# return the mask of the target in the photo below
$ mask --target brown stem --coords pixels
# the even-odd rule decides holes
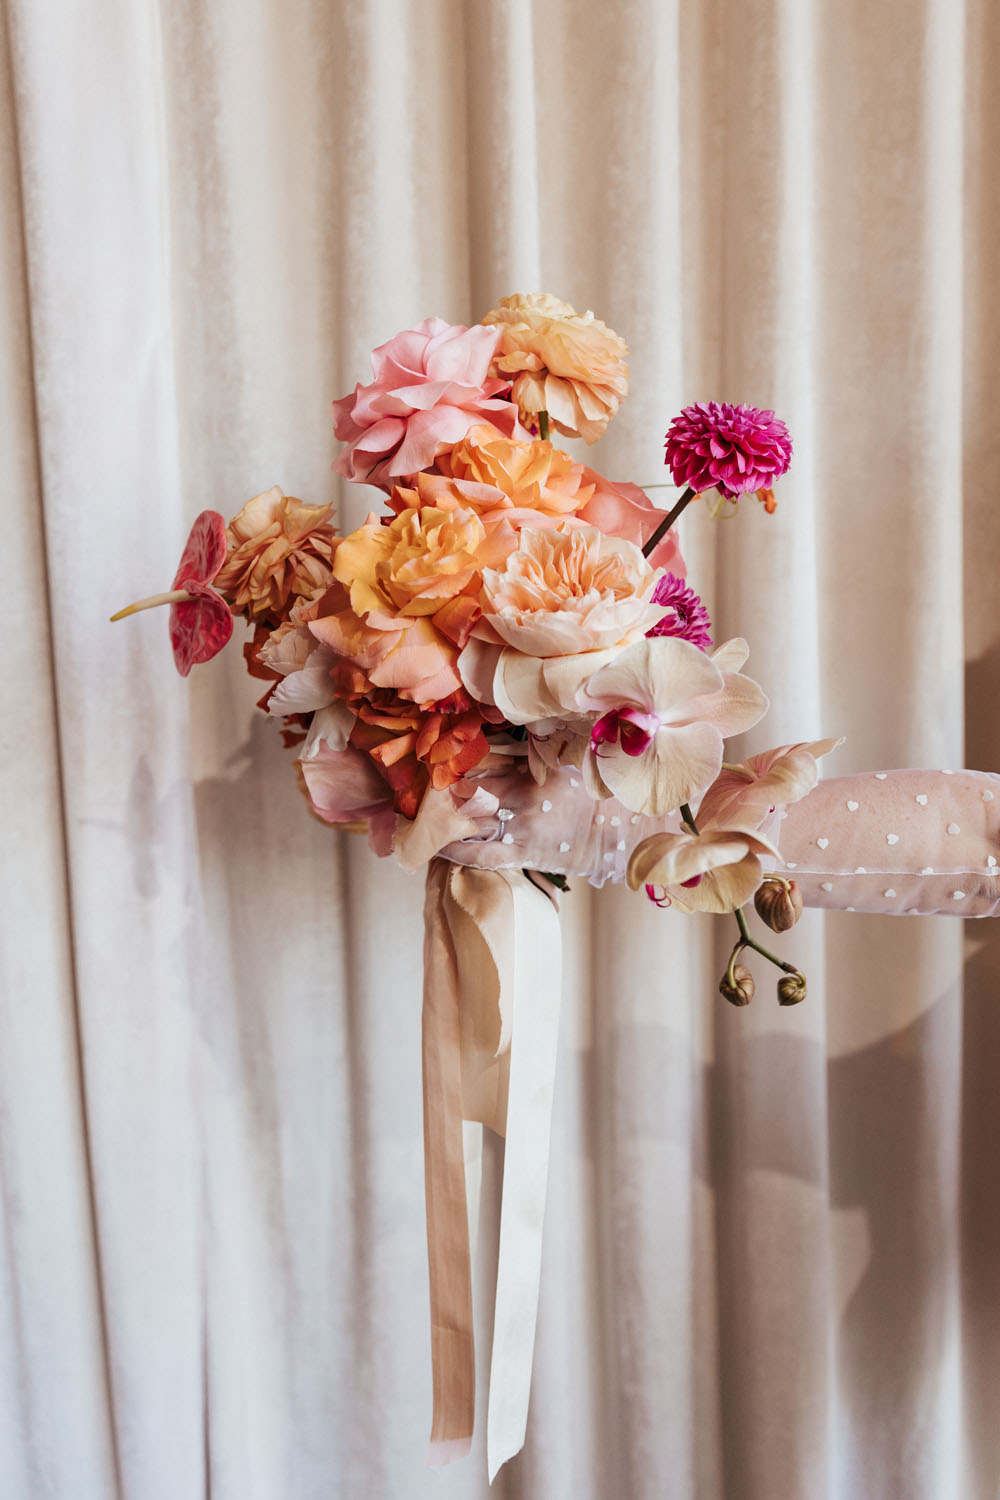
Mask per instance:
[[[540,439],[545,441],[549,440],[549,418],[547,410],[541,410],[538,412],[539,434]]]
[[[656,528],[642,549],[643,555],[649,557],[662,539],[686,507],[696,496],[695,491],[692,487],[688,487],[676,503]]]

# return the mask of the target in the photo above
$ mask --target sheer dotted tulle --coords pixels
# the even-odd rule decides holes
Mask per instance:
[[[793,868],[807,904],[846,909],[921,914],[946,911],[959,915],[978,916],[1000,914],[1000,822],[991,809],[1000,780],[996,774],[953,770],[936,772],[903,770],[823,782],[801,803],[792,806],[782,831],[781,850],[798,855],[786,865]],[[827,844],[809,834],[822,817]],[[851,796],[842,795],[849,781]]]
[[[994,810],[1000,775],[974,772],[900,770],[824,780],[803,801],[788,808],[777,835],[787,871],[793,872],[808,906],[912,915],[945,912],[966,916],[1000,915],[1000,812]],[[636,844],[656,831],[679,828],[679,813],[662,820],[639,817],[612,799],[596,804],[588,797],[575,768],[555,768],[541,787],[508,757],[500,757],[466,781],[467,788],[479,787],[489,794],[480,803],[494,809],[479,819],[481,833],[444,849],[446,856],[460,863],[533,868],[586,879],[596,886],[624,880],[629,855]]]

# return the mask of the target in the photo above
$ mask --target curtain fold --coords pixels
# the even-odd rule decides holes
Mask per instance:
[[[291,0],[7,0],[0,63],[0,375],[9,481],[0,981],[0,1490],[12,1500],[296,1500],[486,1496],[484,1392],[503,1145],[486,1135],[476,1267],[479,1415],[472,1457],[440,1474],[425,1471],[430,1385],[420,1092],[421,881],[311,820],[236,649],[179,681],[156,614],[110,628],[114,608],[167,585],[190,520],[205,506],[230,513],[274,482],[357,526],[376,495],[333,479],[329,402],[365,376],[370,348],[429,314],[471,323],[509,291],[545,289],[593,311],[629,341],[633,394],[590,460],[611,478],[660,483],[666,424],[687,401],[714,397],[776,407],[794,434],[795,460],[772,518],[751,500],[732,523],[687,511],[682,543],[720,638],[744,633],[773,710],[745,747],[845,733],[827,773],[896,765],[997,767],[1000,758],[996,375],[1000,21],[986,1],[622,0],[615,8],[560,0]],[[992,1398],[999,1372],[1000,1212],[995,1182],[1000,945],[991,925],[893,919],[808,912],[786,945],[810,977],[807,1003],[781,1011],[763,982],[753,1007],[736,1013],[715,995],[729,940],[722,923],[659,912],[628,891],[579,888],[564,903],[565,983],[533,1394],[527,1443],[490,1492],[514,1500],[776,1500],[995,1500],[1000,1458]]]

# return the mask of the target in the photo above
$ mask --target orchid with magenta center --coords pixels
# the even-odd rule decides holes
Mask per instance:
[[[591,748],[595,754],[600,754],[600,745],[607,743],[618,743],[625,754],[635,757],[640,755],[647,749],[660,725],[659,715],[634,708],[611,710],[596,722],[591,733]]]

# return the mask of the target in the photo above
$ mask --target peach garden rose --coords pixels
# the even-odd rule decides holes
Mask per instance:
[[[502,567],[483,571],[483,619],[502,642],[533,657],[550,657],[604,649],[639,637],[661,613],[650,600],[658,575],[634,544],[605,534],[590,526],[549,529],[524,528],[519,535],[517,550],[510,553]]]
[[[482,320],[484,325],[498,327],[500,336],[491,369],[497,376],[512,382],[512,396],[524,421],[529,422],[544,410],[552,426],[568,437],[581,436],[589,444],[599,439],[628,391],[627,349],[623,340],[589,311],[580,316],[571,305],[544,292],[506,297]]]

